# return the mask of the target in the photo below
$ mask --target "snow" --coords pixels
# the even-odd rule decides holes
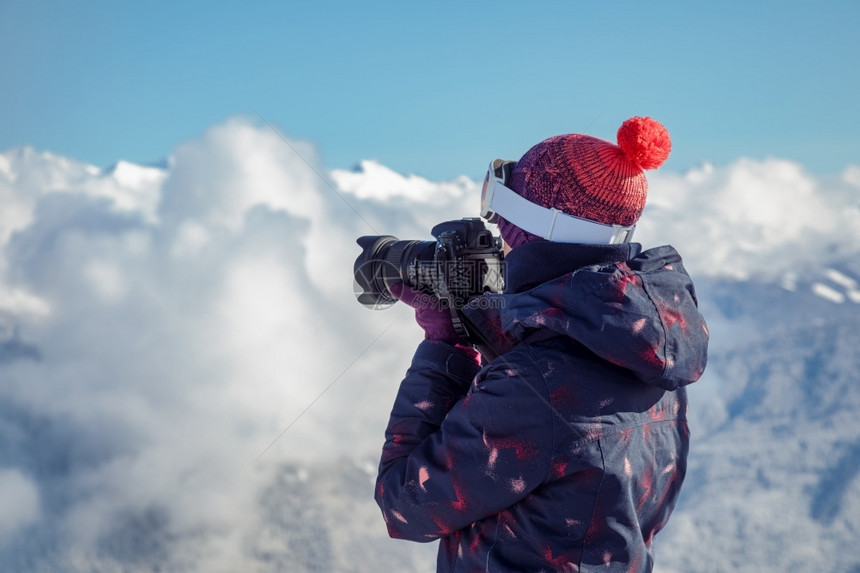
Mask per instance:
[[[848,290],[856,290],[858,284],[856,280],[834,269],[825,269],[824,274],[830,281]]]
[[[830,281],[841,287],[845,290],[845,296],[851,301],[855,303],[860,303],[860,288],[858,288],[858,281],[853,278],[833,269],[827,269],[825,274]]]
[[[832,302],[838,304],[845,302],[845,295],[839,292],[835,289],[823,283],[814,283],[812,286],[812,290],[814,294]]]
[[[375,233],[426,240],[435,222],[476,214],[480,182],[464,177],[442,183],[397,173],[374,161],[363,161],[356,170],[323,171],[313,147],[241,120],[231,120],[176,148],[163,168],[123,162],[107,170],[26,147],[0,153],[0,449],[0,491],[15,491],[0,504],[0,570],[76,570],[309,571],[432,570],[434,546],[389,541],[372,495],[376,464],[394,392],[421,335],[406,307],[371,313],[356,303],[350,288],[356,236]],[[839,177],[818,177],[792,161],[742,159],[725,166],[706,164],[685,173],[649,172],[650,202],[635,238],[648,246],[671,241],[685,257],[712,334],[712,359],[704,379],[691,388],[693,443],[691,468],[677,513],[658,539],[658,571],[704,570],[702,564],[730,563],[724,569],[791,570],[820,563],[860,526],[860,484],[853,467],[860,396],[852,377],[859,367],[857,321],[860,271],[857,202],[860,167],[848,166]],[[860,558],[843,551],[834,569],[849,570]],[[827,481],[840,470],[844,481]]]
[[[687,481],[677,510],[659,542],[659,560],[675,571],[799,570],[827,562],[831,571],[853,571],[860,562],[860,553],[854,551],[860,503],[860,427],[855,423],[860,407],[860,394],[856,386],[856,373],[860,365],[856,327],[860,314],[855,307],[841,307],[811,294],[794,294],[784,301],[795,305],[764,303],[770,296],[766,287],[744,291],[745,309],[757,323],[771,326],[760,329],[758,341],[730,345],[712,355],[705,382],[716,384],[717,399],[708,403],[701,400],[703,386],[695,385],[690,389],[693,442]],[[785,319],[777,326],[771,318],[779,312]],[[732,337],[731,327],[723,332],[722,337]]]
[[[840,304],[847,300],[856,303],[860,303],[860,291],[857,280],[846,274],[831,268],[823,269],[822,276],[826,282],[816,282],[812,285],[812,289],[815,294],[832,302]]]

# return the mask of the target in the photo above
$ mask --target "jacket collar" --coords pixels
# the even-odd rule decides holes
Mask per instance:
[[[637,243],[610,245],[572,244],[545,241],[538,241],[521,245],[513,249],[504,259],[505,271],[505,294],[519,293],[586,266],[611,264],[632,259],[641,252],[641,245]]]

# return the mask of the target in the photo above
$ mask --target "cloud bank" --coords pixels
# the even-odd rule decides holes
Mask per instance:
[[[768,280],[833,263],[841,258],[855,253],[860,235],[860,166],[849,166],[837,177],[819,177],[807,172],[800,164],[778,159],[759,161],[742,159],[722,168],[707,164],[683,174],[657,171],[649,175],[651,193],[637,233],[637,239],[650,243],[669,242],[678,246],[686,258],[688,267],[697,273],[715,277],[755,278]]]
[[[141,562],[194,571],[253,570],[259,546],[247,539],[265,520],[260,501],[286,464],[372,459],[378,451],[394,392],[421,334],[404,307],[375,313],[359,307],[352,293],[352,268],[358,235],[383,234],[429,240],[429,228],[443,220],[475,215],[480,183],[467,177],[444,183],[398,174],[377,163],[364,161],[356,169],[322,173],[314,148],[238,118],[215,127],[177,148],[163,169],[122,163],[105,170],[23,147],[0,154],[0,460],[0,561],[24,570],[60,564],[69,569],[110,569]],[[812,265],[829,264],[860,238],[860,167],[850,165],[837,179],[818,178],[792,162],[741,160],[725,167],[705,166],[684,174],[656,173],[651,178],[651,202],[636,237],[647,244],[672,242],[686,255],[690,272],[719,277],[780,277]],[[371,505],[372,466],[359,476]]]

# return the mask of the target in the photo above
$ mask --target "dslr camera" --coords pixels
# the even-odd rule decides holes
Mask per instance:
[[[429,301],[451,310],[453,323],[458,333],[466,337],[468,333],[457,311],[471,299],[485,293],[502,293],[504,285],[502,263],[503,259],[501,237],[494,237],[480,218],[464,218],[438,224],[430,231],[437,241],[399,240],[391,235],[359,237],[356,242],[363,250],[354,263],[355,290],[359,302],[366,307],[376,309],[387,308],[397,301],[390,289],[393,284],[400,283],[428,296]]]

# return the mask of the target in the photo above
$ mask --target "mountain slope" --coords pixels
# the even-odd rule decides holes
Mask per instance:
[[[827,571],[860,571],[860,551],[855,542],[860,523],[860,391],[857,378],[860,371],[860,304],[839,304],[815,294],[811,280],[792,293],[765,284],[753,285],[746,283],[703,285],[721,311],[711,310],[715,319],[728,314],[736,318],[711,328],[714,343],[706,377],[691,389],[691,419],[693,435],[689,474],[675,515],[660,539],[658,563],[668,571],[784,571],[808,569],[812,563]]]

